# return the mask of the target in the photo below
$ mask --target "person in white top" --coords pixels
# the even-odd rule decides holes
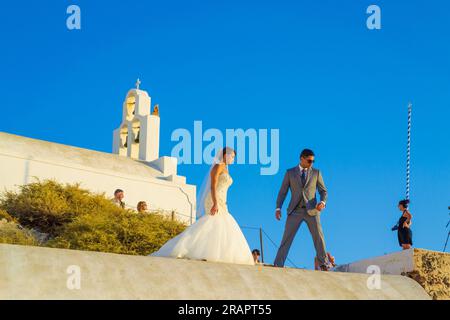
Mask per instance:
[[[123,208],[121,209],[125,209],[125,202],[123,201],[124,195],[124,191],[120,189],[116,189],[114,193],[114,197],[112,200],[113,203],[117,206]]]

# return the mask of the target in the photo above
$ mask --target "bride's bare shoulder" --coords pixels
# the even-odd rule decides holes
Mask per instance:
[[[215,174],[219,175],[225,171],[226,171],[226,165],[223,163],[219,163],[214,165],[211,171],[211,174]]]
[[[216,168],[216,170],[224,170],[226,168],[226,164],[224,162],[220,162],[220,163],[214,165],[214,168]]]

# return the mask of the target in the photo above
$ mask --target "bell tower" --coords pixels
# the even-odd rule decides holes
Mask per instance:
[[[159,158],[160,119],[159,114],[159,106],[156,106],[156,111],[151,112],[151,98],[146,91],[140,90],[140,80],[138,79],[136,83],[136,88],[129,90],[123,103],[122,120],[120,127],[114,130],[113,135],[113,153],[139,160],[150,162]]]

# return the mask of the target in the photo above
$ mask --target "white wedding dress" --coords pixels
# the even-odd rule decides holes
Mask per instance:
[[[210,190],[205,198],[204,207],[206,213],[193,224],[184,231],[164,244],[158,251],[150,255],[157,256],[211,261],[229,263],[255,265],[254,261],[248,244],[240,228],[235,220],[228,211],[227,204],[227,191],[232,183],[232,177],[227,173],[222,173],[218,178],[216,194],[218,205],[218,212],[214,215],[209,214],[213,204]]]

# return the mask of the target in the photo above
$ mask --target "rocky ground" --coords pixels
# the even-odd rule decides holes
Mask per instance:
[[[414,249],[414,271],[406,273],[406,275],[418,282],[434,300],[450,300],[450,254],[441,252],[431,251],[420,249]]]

